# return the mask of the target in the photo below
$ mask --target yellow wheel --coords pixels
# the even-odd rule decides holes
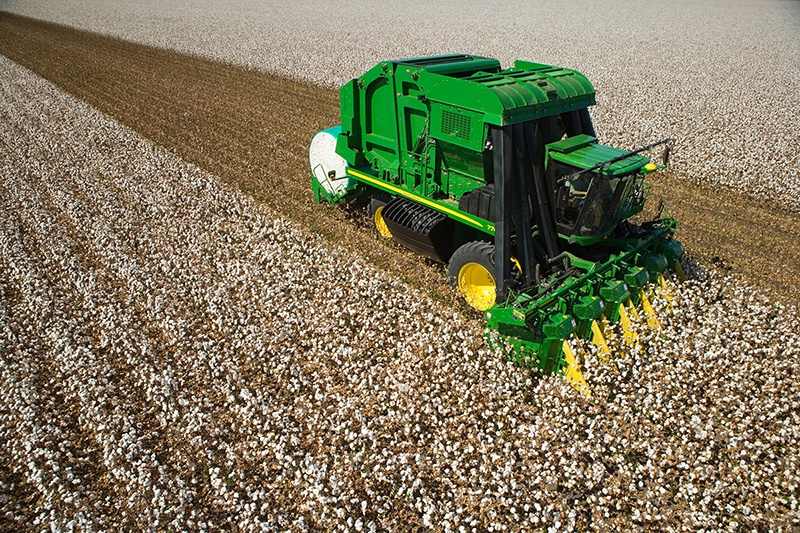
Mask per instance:
[[[457,249],[450,259],[447,270],[448,276],[452,283],[457,286],[462,296],[471,307],[484,312],[494,306],[496,299],[496,284],[493,276],[494,268],[494,245],[484,242],[470,242]]]
[[[495,304],[496,294],[496,285],[492,274],[483,266],[477,263],[468,263],[461,268],[458,278],[458,285],[462,295],[467,303],[474,308],[483,311],[490,309]]]
[[[376,227],[381,236],[385,238],[391,238],[392,234],[387,225],[382,215],[382,212],[385,206],[381,205],[374,212],[373,219]]]

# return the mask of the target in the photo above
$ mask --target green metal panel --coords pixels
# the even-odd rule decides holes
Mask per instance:
[[[479,152],[482,150],[485,139],[485,129],[482,117],[482,113],[440,104],[432,104],[431,109],[432,122],[431,135],[436,139]]]
[[[430,101],[446,104],[463,109],[485,113],[484,120],[488,124],[503,125],[521,122],[589,106],[595,104],[595,91],[590,82],[581,74],[573,70],[517,61],[514,68],[497,71],[479,71],[465,77],[450,76],[442,73],[445,69],[439,65],[436,69],[420,69],[418,73],[419,85]]]
[[[409,190],[419,190],[420,187],[424,187],[423,180],[431,163],[431,156],[436,154],[430,152],[430,147],[428,143],[430,119],[429,107],[418,98],[422,94],[419,87],[409,73],[395,70],[393,77],[396,102],[399,137],[398,148],[400,156],[400,181]]]
[[[566,138],[556,142],[551,143],[547,146],[549,150],[567,153],[571,152],[579,148],[581,148],[597,142],[597,138],[583,134]]]
[[[390,171],[394,177],[399,166],[398,147],[398,128],[396,112],[394,88],[388,74],[380,74],[365,84],[363,100],[361,98],[363,151],[366,159],[372,163],[374,168]]]
[[[363,162],[363,156],[360,150],[362,146],[361,141],[361,134],[360,107],[357,101],[359,91],[355,80],[352,80],[340,88],[340,101],[342,134],[338,137],[336,151],[342,157],[352,166],[360,166]]]
[[[457,145],[444,142],[439,142],[439,149],[443,170],[449,174],[455,173],[467,179],[475,182],[475,187],[468,188],[465,192],[479,186],[484,185],[488,178],[492,177],[493,167],[490,152],[486,152],[470,150]],[[455,194],[457,198],[461,194]]]
[[[413,58],[394,61],[399,70],[404,69],[411,71],[418,71],[420,69],[445,75],[457,77],[459,76],[463,77],[479,71],[493,72],[497,72],[501,69],[501,65],[499,61],[494,59],[462,54],[447,55]]]

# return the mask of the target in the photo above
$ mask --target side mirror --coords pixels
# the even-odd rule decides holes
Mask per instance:
[[[670,147],[668,144],[664,149],[662,153],[662,163],[665,168],[668,164],[670,152]]]

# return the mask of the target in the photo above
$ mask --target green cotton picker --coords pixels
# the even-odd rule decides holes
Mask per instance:
[[[340,89],[341,125],[316,133],[309,148],[313,191],[317,202],[339,203],[363,196],[370,196],[369,209],[379,233],[423,255],[446,264],[448,276],[470,306],[485,312],[489,342],[501,346],[515,363],[541,373],[560,373],[587,397],[591,397],[578,360],[566,341],[572,336],[590,341],[608,354],[605,334],[609,324],[620,323],[627,336],[632,336],[631,323],[642,313],[652,327],[658,324],[647,293],[664,286],[664,273],[679,271],[684,248],[673,237],[677,223],[660,208],[658,218],[637,226],[627,219],[642,211],[650,188],[644,176],[667,166],[670,138],[629,152],[598,143],[588,108],[595,103],[595,89],[578,71],[516,60],[513,68],[502,69],[498,60],[467,55],[448,55],[382,62]],[[655,164],[642,154],[663,145],[663,165]]]

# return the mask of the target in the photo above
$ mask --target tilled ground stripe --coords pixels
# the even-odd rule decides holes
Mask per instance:
[[[338,104],[335,92],[310,85],[104,37],[10,15],[3,13],[0,52],[160,144],[276,209],[336,242],[341,242],[379,266],[394,272],[401,279],[426,290],[439,300],[454,303],[453,292],[444,284],[443,270],[390,243],[381,242],[361,223],[362,215],[356,210],[330,209],[316,205],[311,194],[307,166],[307,145],[315,132],[338,122]]]
[[[436,299],[464,308],[445,285],[442,268],[378,239],[357,207],[338,211],[315,205],[310,190],[307,165],[307,145],[315,132],[339,122],[337,92],[309,84],[86,32],[4,13],[0,22],[0,52],[160,144],[254,196],[333,241],[340,242],[377,265],[393,272],[398,278],[429,291]],[[800,270],[796,257],[800,256],[800,216],[766,201],[748,198],[724,189],[704,187],[670,175],[655,177],[652,205],[662,196],[680,222],[678,236],[693,256],[708,261],[717,256],[736,273],[791,304],[800,300],[800,288],[796,283]]]

